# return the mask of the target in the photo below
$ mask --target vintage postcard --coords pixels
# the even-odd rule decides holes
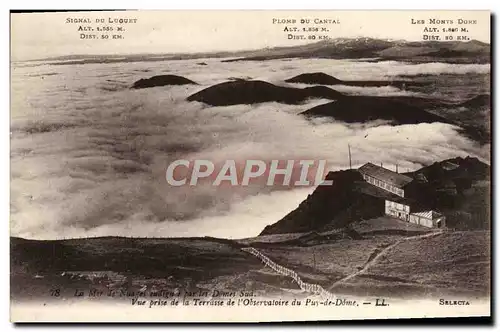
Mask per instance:
[[[490,317],[491,277],[491,80],[490,11],[310,11],[111,11],[11,13],[11,182],[10,249],[11,321],[19,322],[265,322],[454,317]]]

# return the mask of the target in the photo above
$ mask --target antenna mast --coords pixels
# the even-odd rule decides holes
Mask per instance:
[[[348,145],[349,161],[349,169],[352,169],[351,152],[349,143]]]

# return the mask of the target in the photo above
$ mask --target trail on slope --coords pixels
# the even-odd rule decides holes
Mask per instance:
[[[337,281],[330,287],[328,291],[318,284],[312,284],[303,282],[296,271],[287,268],[278,264],[265,255],[263,253],[252,247],[247,247],[240,249],[251,254],[258,258],[267,266],[268,266],[277,273],[280,274],[291,277],[299,286],[304,291],[311,292],[319,295],[324,298],[331,299],[335,297],[335,295],[329,292],[338,285],[366,272],[369,268],[375,264],[387,253],[393,248],[406,241],[427,238],[437,236],[444,232],[440,230],[418,235],[404,238],[396,241],[379,252],[374,256],[369,258],[368,261],[364,264],[363,268]]]
[[[343,278],[337,281],[331,286],[330,286],[329,290],[331,290],[340,284],[349,280],[359,275],[364,273],[371,267],[375,264],[387,253],[392,249],[402,243],[409,240],[413,240],[427,238],[437,236],[444,232],[440,230],[425,234],[414,236],[404,238],[396,241],[392,244],[386,247],[382,250],[374,257],[366,262],[362,269],[350,274]]]

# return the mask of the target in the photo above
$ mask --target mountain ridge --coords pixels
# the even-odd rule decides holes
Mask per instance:
[[[154,53],[116,54],[74,54],[27,60],[25,62],[42,61],[61,61],[54,63],[60,65],[69,64],[112,62],[157,61],[208,58],[225,58],[232,57],[236,59],[223,60],[223,62],[246,61],[258,61],[287,58],[321,58],[344,59],[377,58],[381,60],[405,60],[415,62],[441,61],[463,63],[490,63],[490,44],[475,40],[467,41],[414,41],[382,39],[367,37],[357,38],[334,38],[313,43],[291,46],[268,47],[259,49],[235,51],[223,51],[183,53]],[[445,51],[450,50],[464,53],[458,57],[441,56],[439,50]],[[429,56],[424,54],[434,51],[439,53]]]

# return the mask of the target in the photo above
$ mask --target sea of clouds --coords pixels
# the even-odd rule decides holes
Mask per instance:
[[[277,221],[300,204],[315,188],[278,188],[256,185],[245,187],[215,187],[207,183],[192,187],[170,187],[165,180],[165,171],[169,163],[178,159],[207,159],[219,164],[228,159],[243,162],[249,159],[270,160],[325,159],[331,171],[348,167],[347,144],[351,146],[354,167],[369,161],[391,168],[397,163],[400,170],[413,170],[435,161],[458,156],[475,156],[489,162],[489,146],[481,146],[458,134],[454,126],[439,123],[395,126],[379,123],[356,124],[348,125],[326,119],[308,120],[297,114],[329,100],[313,99],[302,105],[286,105],[275,103],[221,107],[212,107],[196,102],[186,102],[185,97],[204,88],[233,78],[258,79],[282,85],[284,80],[305,72],[323,72],[345,80],[371,80],[386,79],[400,75],[489,73],[489,65],[458,65],[437,63],[413,65],[390,61],[378,63],[332,60],[280,60],[260,62],[222,62],[218,59],[75,65],[14,65],[12,69],[11,152],[11,235],[41,239],[110,235],[137,236],[213,236],[235,238],[255,236],[267,225]],[[184,76],[201,84],[196,85],[130,90],[131,84],[138,79],[166,73]],[[417,95],[391,87],[366,87],[337,86],[333,88],[348,94],[379,95]]]

